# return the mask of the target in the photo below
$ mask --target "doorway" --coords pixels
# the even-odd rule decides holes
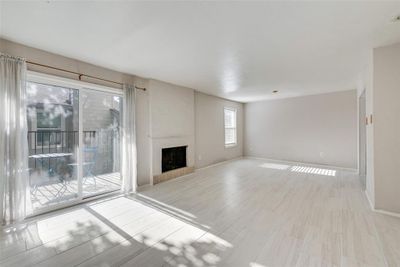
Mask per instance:
[[[121,172],[120,122],[123,109],[122,92],[121,90],[76,82],[61,78],[45,75],[30,73],[27,85],[28,103],[27,107],[29,158],[28,157],[29,170],[30,200],[34,213],[38,213],[78,203],[84,199],[121,190],[122,181]]]

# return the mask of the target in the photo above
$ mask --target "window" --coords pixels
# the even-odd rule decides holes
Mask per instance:
[[[232,108],[224,108],[224,117],[225,137],[225,146],[232,146],[236,145],[237,141],[237,131],[236,120],[237,122],[236,113],[236,109]]]

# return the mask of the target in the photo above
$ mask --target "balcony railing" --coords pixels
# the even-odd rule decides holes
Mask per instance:
[[[35,208],[39,208],[54,203],[65,201],[71,198],[75,198],[78,190],[78,178],[77,173],[78,169],[77,150],[79,142],[79,131],[44,130],[28,132],[29,158],[29,164],[31,195],[32,202]],[[96,131],[83,131],[83,143],[81,165],[82,163],[82,191],[84,196],[120,189],[120,175],[119,171],[120,157],[119,132],[117,128],[110,128]]]
[[[75,148],[79,141],[78,135],[78,131],[71,131],[49,130],[40,130],[38,131],[28,131],[28,135],[29,155],[34,155],[48,153],[73,153]],[[88,140],[93,140],[96,136],[96,131],[83,131],[83,138],[84,142]]]
[[[36,170],[46,171],[51,176],[62,173],[62,166],[74,163],[76,163],[76,149],[79,143],[79,131],[43,130],[39,131],[28,131],[29,159],[29,167],[31,171]],[[108,129],[97,131],[83,131],[83,140],[84,150],[83,160],[88,161],[87,157],[92,157],[91,161],[96,165],[93,172],[97,172],[102,173],[115,170],[116,160],[119,161],[119,132],[114,129]]]

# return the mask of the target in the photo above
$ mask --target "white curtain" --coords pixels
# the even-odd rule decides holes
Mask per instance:
[[[0,53],[0,141],[0,220],[3,225],[17,222],[24,219],[31,211],[30,205],[28,161],[27,126],[26,103],[27,99],[26,94],[26,62],[22,59],[13,57]]]
[[[128,193],[136,191],[137,179],[137,160],[135,120],[135,100],[136,96],[135,87],[132,85],[124,85],[124,99],[123,103],[124,103],[122,112],[123,116],[122,125],[122,173],[123,183],[122,190],[126,193]]]

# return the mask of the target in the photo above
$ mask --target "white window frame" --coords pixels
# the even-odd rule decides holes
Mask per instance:
[[[77,176],[78,186],[78,197],[75,199],[65,203],[55,204],[48,207],[43,207],[34,211],[28,218],[42,214],[51,211],[72,206],[78,204],[106,196],[117,195],[123,193],[122,188],[119,190],[106,193],[84,196],[82,191],[83,158],[83,130],[83,112],[82,114],[83,106],[82,101],[79,101],[79,150],[77,154],[77,160],[78,166],[77,170],[78,178]],[[80,94],[82,90],[94,90],[111,93],[123,97],[123,90],[119,89],[95,84],[46,74],[33,71],[27,71],[27,82],[40,83],[69,88],[78,90]]]
[[[237,109],[232,107],[224,107],[223,111],[224,135],[224,143],[226,148],[233,147],[237,146]],[[225,110],[233,111],[235,115],[235,127],[226,127],[225,122]],[[235,139],[234,143],[227,143],[226,140],[226,130],[228,129],[234,129],[235,131]]]

